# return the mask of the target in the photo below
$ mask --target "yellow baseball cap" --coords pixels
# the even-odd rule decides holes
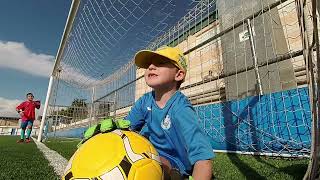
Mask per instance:
[[[187,71],[187,68],[186,59],[182,52],[179,48],[175,47],[173,47],[163,46],[154,51],[148,50],[142,50],[136,53],[135,58],[135,63],[138,67],[146,69],[147,68],[148,68],[151,63],[151,58],[161,57],[163,59],[167,59],[171,62],[177,67],[182,70]]]

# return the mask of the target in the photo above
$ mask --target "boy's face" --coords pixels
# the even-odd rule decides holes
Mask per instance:
[[[30,101],[32,101],[34,97],[32,96],[34,95],[29,95],[31,94],[27,95],[27,99]]]
[[[164,88],[165,86],[172,85],[176,85],[177,82],[183,80],[185,75],[185,71],[180,70],[174,65],[167,60],[157,59],[157,61],[153,60],[152,58],[151,63],[147,69],[146,69],[144,77],[147,85],[154,89]]]

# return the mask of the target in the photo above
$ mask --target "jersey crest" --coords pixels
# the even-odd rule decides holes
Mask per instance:
[[[170,115],[166,115],[165,119],[161,122],[161,127],[166,130],[168,130],[171,126],[171,120],[169,116]]]

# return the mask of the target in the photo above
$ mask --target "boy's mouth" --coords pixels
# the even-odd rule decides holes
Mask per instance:
[[[149,72],[148,77],[156,77],[157,75],[158,74],[150,73]]]

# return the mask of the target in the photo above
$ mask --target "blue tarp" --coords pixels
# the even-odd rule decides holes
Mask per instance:
[[[249,97],[244,99],[195,107],[201,126],[208,135],[213,149],[218,150],[238,151],[263,152],[303,153],[308,153],[311,146],[311,115],[308,91],[307,87],[257,96]],[[57,131],[55,135],[65,137],[82,137],[86,127],[61,131]],[[53,136],[53,132],[48,135]]]

